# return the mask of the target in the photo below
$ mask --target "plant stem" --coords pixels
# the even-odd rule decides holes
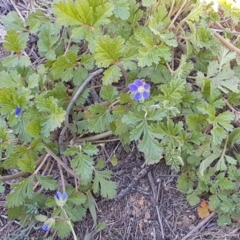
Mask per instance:
[[[3,176],[0,176],[0,180],[3,181],[3,182],[12,180],[20,178],[24,176],[25,175],[29,174],[29,173],[22,171],[17,173],[16,174]],[[43,160],[45,156],[43,155],[36,161],[35,165],[36,163],[36,166],[40,166],[39,165]]]
[[[62,210],[67,220],[67,223],[69,226],[73,235],[74,240],[78,240],[75,232],[70,219],[69,218],[64,208],[61,206],[61,210]]]
[[[220,158],[221,160],[224,156],[227,148],[228,138],[228,137],[227,137],[225,142],[223,151]]]
[[[94,77],[103,72],[103,69],[99,69],[94,72],[90,73],[88,77],[82,84],[77,91],[71,100],[66,110],[65,119],[65,125],[62,129],[60,135],[58,143],[59,143],[59,149],[61,157],[64,163],[66,164],[68,163],[67,159],[64,154],[64,144],[63,140],[66,132],[69,126],[69,116],[71,109],[76,102],[81,93],[82,93],[87,85]]]

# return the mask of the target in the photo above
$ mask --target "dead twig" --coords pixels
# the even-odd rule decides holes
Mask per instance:
[[[45,146],[46,151],[61,165],[64,169],[77,179],[80,180],[80,177],[71,169],[67,166],[65,164],[61,159],[54,154],[51,150],[46,147]]]
[[[29,173],[21,171],[22,172],[15,173],[17,174],[2,176],[0,176],[0,180],[4,182],[6,181],[10,181],[16,179],[17,179],[26,175],[29,174]],[[40,157],[36,162],[36,166],[37,166],[42,162],[45,157],[44,155]]]
[[[137,177],[132,180],[128,187],[120,191],[118,195],[115,197],[114,201],[117,201],[123,198],[127,193],[131,192],[133,187],[138,183],[141,178],[145,177],[151,168],[151,166],[148,166],[144,168],[138,173]]]
[[[16,5],[13,0],[10,0],[11,4],[14,8],[23,22],[25,22],[25,20],[21,13]]]
[[[153,203],[155,206],[157,212],[158,220],[160,226],[162,238],[162,240],[166,239],[165,238],[165,236],[162,222],[162,218],[160,214],[159,207],[157,204],[158,194],[157,195],[158,190],[157,192],[157,187],[155,185],[151,171],[149,171],[148,174],[148,178],[153,194]]]
[[[99,69],[94,72],[90,73],[88,77],[79,88],[71,100],[66,110],[65,119],[65,126],[63,127],[59,137],[59,142],[58,140],[59,145],[59,149],[61,157],[64,163],[67,164],[67,159],[64,154],[64,142],[63,140],[66,132],[69,126],[69,115],[71,110],[73,106],[76,102],[78,98],[83,91],[87,85],[94,77],[103,72],[103,69]]]
[[[236,47],[232,44],[226,40],[216,32],[214,32],[214,36],[220,40],[225,46],[227,48],[232,51],[235,51],[239,56],[240,54],[240,49]]]
[[[203,220],[195,227],[184,237],[180,240],[187,240],[192,235],[196,232],[200,230],[199,229],[203,227],[214,217],[216,213],[214,212],[212,212],[208,217]]]

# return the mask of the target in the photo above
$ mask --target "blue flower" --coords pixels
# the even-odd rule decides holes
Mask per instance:
[[[15,113],[16,117],[20,115],[22,111],[22,109],[18,107],[15,109]]]
[[[42,230],[47,231],[49,231],[51,227],[50,226],[49,224],[45,224],[42,226]]]
[[[55,200],[58,206],[64,206],[67,200],[68,196],[68,194],[66,193],[61,193],[60,191],[56,191],[58,192],[55,194]]]
[[[134,82],[134,83],[129,84],[128,87],[131,92],[133,95],[134,100],[139,101],[144,101],[144,100],[149,98],[150,96],[150,85],[144,82],[140,79],[136,79]]]
[[[51,228],[55,223],[55,219],[51,218],[49,218],[48,220],[47,218],[47,222],[46,220],[43,226],[42,225],[42,230],[47,231],[49,231]]]

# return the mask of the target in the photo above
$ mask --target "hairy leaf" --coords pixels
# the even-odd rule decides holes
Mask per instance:
[[[55,4],[53,9],[55,14],[57,17],[57,22],[61,24],[66,26],[71,25],[79,25],[79,24],[83,25],[88,28],[98,26],[102,24],[106,24],[110,22],[109,18],[113,13],[114,8],[112,4],[108,1],[104,0],[91,1],[85,0],[78,0],[74,2],[73,0],[67,2],[61,1]]]
[[[111,38],[108,34],[97,40],[96,41],[96,47],[94,57],[95,55],[96,64],[100,67],[108,67],[112,64],[114,64],[118,62],[120,57],[123,55],[124,51],[124,39],[119,36],[115,38]]]
[[[111,175],[111,171],[106,170],[102,171],[99,171],[95,170],[95,174],[93,182],[93,192],[96,193],[100,193],[103,197],[111,199],[115,197],[116,195],[116,187],[117,189],[116,183],[110,180]]]
[[[46,59],[51,60],[55,60],[56,58],[56,54],[54,49],[54,45],[56,44],[59,39],[59,27],[56,26],[56,24],[48,23],[46,23],[41,27],[39,35],[38,48],[39,52],[42,57],[46,57]]]
[[[99,104],[93,104],[89,109],[91,116],[90,114],[90,118],[87,119],[88,123],[89,131],[92,132],[99,133],[104,131],[108,129],[109,127],[108,128],[109,123],[113,121],[113,117],[110,112],[108,108]]]
[[[56,61],[53,65],[51,71],[55,79],[61,78],[63,81],[67,81],[71,79],[73,76],[73,71],[77,64],[77,53],[70,51],[66,53],[68,54],[58,57]]]
[[[5,37],[5,41],[3,45],[6,50],[9,51],[13,51],[20,55],[21,51],[25,49],[28,37],[28,35],[29,34],[25,33],[20,34],[19,32],[13,30],[9,30],[11,31],[8,31],[6,36]]]
[[[127,0],[113,0],[114,11],[114,15],[118,18],[123,19],[121,20],[126,20],[128,19],[130,15],[129,8],[129,1]]]
[[[108,86],[103,86],[101,89],[100,95],[102,99],[110,103],[114,101],[118,95],[118,93],[115,87],[114,87],[110,85],[106,85]]]
[[[36,99],[36,106],[39,111],[43,115],[41,119],[42,132],[45,137],[47,137],[51,134],[49,133],[54,130],[58,127],[60,127],[65,118],[65,112],[62,108],[57,106],[56,100],[52,97],[45,98],[41,97],[40,97]]]
[[[24,24],[23,23],[16,11],[11,11],[9,14],[4,16],[4,14],[1,18],[1,22],[4,26],[7,31],[11,30],[20,31],[25,30]]]
[[[47,190],[53,190],[57,189],[58,186],[56,181],[52,179],[51,180],[51,176],[46,176],[36,175],[36,177],[39,182],[42,186],[44,188]]]
[[[14,186],[15,187],[14,191],[7,195],[6,200],[7,198],[7,207],[9,208],[22,205],[24,202],[26,198],[27,198],[31,199],[33,196],[33,177],[26,178],[28,179],[23,180],[19,183]]]

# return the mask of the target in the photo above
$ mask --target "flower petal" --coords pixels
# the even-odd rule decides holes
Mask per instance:
[[[138,90],[138,87],[134,84],[129,84],[128,87],[131,92],[134,92]]]
[[[134,100],[139,101],[142,99],[142,94],[138,92],[134,95]]]
[[[62,197],[63,202],[68,196],[68,194],[64,192],[61,197]]]
[[[146,91],[142,93],[142,95],[144,99],[148,99],[150,97],[150,93]]]
[[[42,230],[47,231],[51,230],[50,229],[50,226],[48,224],[44,224],[42,227]]]
[[[57,191],[55,195],[55,197],[59,200],[61,200],[62,196],[61,192],[59,191]]]
[[[145,90],[150,90],[150,85],[146,83],[145,83],[143,87],[144,87]]]
[[[137,79],[134,81],[134,85],[136,85],[138,87],[143,86],[143,81],[139,79]]]
[[[17,107],[15,110],[15,115],[18,116],[21,114],[22,110],[21,108]]]

